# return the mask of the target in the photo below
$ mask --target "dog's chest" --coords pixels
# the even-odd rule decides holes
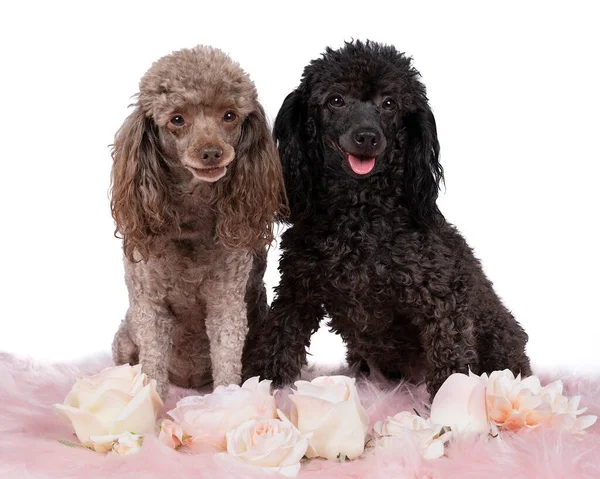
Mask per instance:
[[[240,276],[247,276],[252,261],[246,252],[231,251],[222,246],[208,242],[177,238],[166,243],[162,255],[158,258],[151,258],[148,262],[131,263],[126,261],[127,280],[130,291],[134,296],[143,296],[168,305],[175,317],[180,318],[202,315],[208,297],[212,295],[215,285],[232,283]]]
[[[397,266],[408,253],[399,243],[396,232],[397,228],[394,221],[377,214],[360,218],[353,215],[342,215],[327,222],[322,222],[320,234],[313,236],[313,248],[316,255],[319,275],[323,280],[322,284],[331,289],[352,292],[366,291],[373,287],[384,288],[391,286],[393,271],[397,271]]]
[[[456,282],[452,268],[440,268],[440,264],[453,265],[456,257],[452,249],[443,244],[435,233],[412,227],[403,216],[390,214],[386,217],[369,210],[356,214],[342,213],[321,218],[310,226],[312,232],[304,240],[313,270],[309,272],[327,310],[331,313],[335,311],[341,316],[352,315],[354,311],[382,314],[381,322],[386,323],[397,315],[409,314],[430,300],[430,296],[444,298],[451,294]]]

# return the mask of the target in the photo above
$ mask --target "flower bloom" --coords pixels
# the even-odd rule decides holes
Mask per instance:
[[[90,440],[92,444],[92,448],[97,452],[110,452],[122,456],[133,454],[139,451],[143,442],[143,435],[135,434],[128,432],[127,432],[116,435],[100,436],[91,436]]]
[[[97,445],[90,437],[118,436],[124,433],[133,433],[140,435],[153,432],[157,415],[163,403],[156,391],[156,381],[150,379],[141,372],[141,366],[123,365],[105,369],[96,375],[78,380],[66,397],[63,404],[54,404],[54,410],[61,418],[72,423],[75,433],[82,444],[95,450]],[[104,450],[104,445],[98,448]]]
[[[277,418],[277,412],[274,399],[270,392],[271,381],[259,381],[258,376],[247,380],[242,386],[233,385],[217,387],[213,393],[202,396],[189,396],[180,400],[174,409],[167,413],[175,423],[181,427],[181,438],[179,438],[179,430],[176,431],[176,438],[184,445],[195,452],[204,451],[226,451],[226,435],[228,431],[234,429],[246,420],[257,417],[266,418]],[[167,424],[168,431],[163,435],[163,442],[170,445],[169,440],[164,437],[169,431],[173,432],[172,426]]]
[[[369,421],[368,414],[361,404],[355,385],[355,379],[342,376],[328,376],[317,378],[310,382],[306,381],[299,381],[295,382],[296,389],[290,397],[291,405],[290,420],[302,433],[307,435],[309,444],[306,456],[310,458],[318,456],[333,459],[343,456],[353,459],[362,454]]]
[[[542,388],[539,377],[533,376],[522,379],[519,374],[516,378],[510,370],[503,370],[481,375],[481,380],[485,382],[487,390],[487,407],[490,420],[499,427],[513,430],[525,427],[533,428],[542,425],[547,425],[565,430],[575,434],[582,434],[586,428],[595,423],[597,417],[592,415],[580,416],[587,408],[579,409],[580,395],[569,398],[563,395],[563,384],[559,379]]]
[[[379,437],[376,438],[376,447],[389,448],[402,447],[409,441],[416,445],[424,458],[429,460],[438,458],[444,455],[444,443],[450,439],[451,432],[443,432],[443,426],[434,424],[418,415],[405,411],[388,418],[383,421],[378,421],[374,426],[374,431]]]
[[[227,433],[227,451],[233,458],[246,464],[259,467],[264,471],[270,473],[278,473],[287,477],[295,477],[300,469],[300,461],[307,449],[308,445],[307,438],[287,420],[263,418],[257,418],[245,421],[236,428]]]
[[[569,398],[563,395],[563,385],[561,381],[556,381],[543,388],[538,377],[530,376],[522,379],[520,375],[515,376],[509,369],[501,371],[494,371],[489,376],[484,373],[480,377],[470,372],[469,376],[457,373],[450,376],[442,386],[434,398],[431,410],[431,421],[449,427],[460,433],[483,433],[493,429],[517,430],[523,428],[534,428],[540,426],[555,427],[576,434],[583,434],[584,430],[596,422],[597,417],[592,415],[580,416],[588,408],[579,408],[580,396]]]
[[[449,427],[454,431],[461,434],[477,434],[489,432],[488,416],[486,405],[486,392],[485,383],[477,377],[456,373],[449,376],[437,392],[432,402],[430,418],[433,423]]]
[[[182,426],[168,419],[164,419],[161,424],[158,438],[160,442],[173,449],[177,449],[183,446],[188,446],[191,442],[191,437],[184,435]]]

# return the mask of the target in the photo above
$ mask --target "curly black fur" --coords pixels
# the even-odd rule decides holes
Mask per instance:
[[[435,122],[420,76],[407,57],[391,46],[355,41],[336,51],[329,49],[306,67],[300,86],[286,98],[274,124],[291,211],[289,229],[282,235],[281,278],[267,324],[252,325],[245,363],[245,377],[257,375],[275,380],[275,384],[288,384],[296,378],[306,358],[306,349],[324,314],[330,314],[330,327],[341,335],[348,347],[348,361],[365,371],[372,365],[391,378],[414,377],[415,370],[424,373],[428,389],[432,395],[451,373],[472,371],[480,373],[507,368],[525,375],[532,373],[525,351],[527,335],[499,299],[468,244],[436,207],[439,184],[443,179]],[[360,159],[376,157],[374,168],[369,173],[358,172],[350,165],[349,153]]]

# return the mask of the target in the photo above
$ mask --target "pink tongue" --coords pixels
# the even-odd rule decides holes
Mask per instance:
[[[348,154],[348,160],[351,167],[354,172],[361,175],[369,173],[374,167],[375,163],[375,158],[370,158],[363,160],[358,158],[351,154]]]

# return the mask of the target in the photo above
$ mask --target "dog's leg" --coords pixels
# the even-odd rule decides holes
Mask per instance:
[[[464,312],[458,312],[441,314],[439,309],[431,320],[425,322],[421,337],[428,364],[426,375],[427,390],[432,398],[446,379],[454,372],[467,373],[470,367],[476,374],[479,368],[473,322]]]
[[[277,387],[289,385],[299,376],[302,365],[306,362],[306,349],[309,345],[311,336],[317,330],[325,312],[321,302],[314,293],[310,276],[302,274],[302,268],[299,268],[287,258],[283,258],[280,265],[282,275],[279,285],[276,289],[277,295],[271,307],[268,319],[257,332],[251,334],[252,340],[247,346],[244,361],[244,378],[256,376],[273,381],[273,385]]]
[[[142,372],[157,381],[157,391],[163,400],[167,397],[169,386],[168,370],[171,352],[173,329],[173,318],[165,305],[148,301],[144,301],[132,307],[132,321],[135,325],[136,339],[139,343],[139,360],[142,367]]]
[[[254,343],[253,336],[263,327],[267,320],[269,308],[267,300],[266,288],[263,280],[267,262],[266,253],[254,256],[252,268],[247,283],[245,299],[247,305],[248,331],[244,353],[246,355],[246,348],[250,345]]]
[[[206,325],[210,346],[213,380],[214,386],[241,383],[242,363],[242,355],[248,329],[247,308],[245,299],[248,277],[252,264],[252,257],[244,253],[239,261],[232,261],[228,264],[235,265],[235,270],[225,269],[217,272],[217,277],[211,279],[210,283],[206,285],[204,291],[207,308]]]
[[[128,328],[130,312],[128,312],[125,319],[121,323],[118,330],[115,334],[112,345],[112,355],[115,365],[129,364],[132,365],[138,364],[139,360],[139,355],[137,346],[135,345],[130,336]]]
[[[346,361],[349,367],[353,370],[365,376],[368,376],[370,372],[370,368],[367,361],[365,359],[359,352],[353,351],[349,346],[348,348],[346,356]]]
[[[480,364],[480,373],[490,373],[496,370],[510,369],[516,375],[528,376],[532,374],[530,363],[526,353],[526,347],[528,336],[523,329],[516,321],[512,314],[500,304],[494,310],[487,312],[484,318],[488,322],[480,321],[484,326],[479,328],[478,345]]]

